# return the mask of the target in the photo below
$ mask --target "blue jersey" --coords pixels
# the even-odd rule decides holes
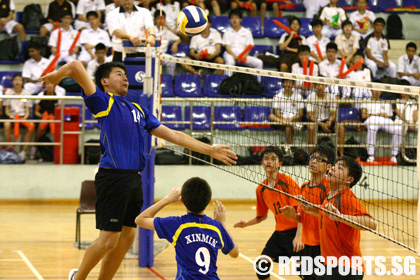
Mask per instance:
[[[189,213],[180,217],[154,218],[154,225],[159,238],[168,240],[174,246],[176,251],[177,271],[176,279],[192,280],[201,279],[218,279],[216,262],[219,248],[226,255],[234,248],[234,244],[230,236],[220,222],[203,215]]]
[[[96,87],[96,92],[90,96],[86,96],[82,90],[82,95],[87,106],[97,120],[101,128],[100,141],[102,156],[100,162],[100,168],[140,170],[144,169],[145,165],[144,138],[147,137],[146,132],[150,133],[154,129],[162,124],[146,109],[135,103],[131,103],[124,97],[115,95],[111,93],[105,93]]]

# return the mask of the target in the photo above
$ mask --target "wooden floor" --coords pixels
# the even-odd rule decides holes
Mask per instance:
[[[67,279],[67,275],[70,269],[77,267],[80,263],[85,251],[74,248],[75,223],[77,203],[56,203],[24,204],[4,203],[0,202],[0,279],[16,279],[20,280],[39,279]],[[218,266],[218,273],[221,279],[256,279],[252,261],[258,256],[274,229],[274,218],[271,216],[262,224],[244,229],[234,229],[233,224],[239,219],[248,219],[255,216],[254,203],[231,203],[226,205],[228,213],[227,222],[229,226],[229,231],[240,248],[241,256],[236,260],[219,253]],[[176,274],[175,255],[173,247],[169,245],[163,252],[156,256],[153,271],[146,268],[139,268],[136,260],[125,260],[114,279],[174,279]],[[397,255],[402,256],[416,256],[415,254],[401,247],[395,245],[373,234],[364,232],[362,236],[362,247],[364,255],[375,256],[381,255],[387,257],[387,267],[390,267],[390,257]],[[82,241],[92,241],[99,234],[94,228],[94,215],[83,215],[82,220]],[[175,204],[165,208],[159,216],[176,215],[183,215],[184,211],[181,204]],[[420,261],[417,257],[417,276],[401,276],[397,279],[420,279]],[[365,276],[365,279],[392,279],[396,276]],[[301,279],[295,276],[277,276],[270,279]],[[96,279],[99,271],[96,267],[91,273],[90,279]],[[212,209],[208,208],[208,214],[211,215]],[[274,265],[274,272],[279,268]]]

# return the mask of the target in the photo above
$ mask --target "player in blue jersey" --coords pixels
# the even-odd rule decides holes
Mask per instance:
[[[172,130],[163,125],[146,109],[135,103],[130,103],[125,97],[128,91],[127,69],[124,64],[113,62],[100,65],[95,74],[96,87],[80,61],[74,61],[65,65],[58,70],[39,79],[57,85],[64,77],[70,77],[76,80],[82,88],[82,95],[87,106],[97,119],[101,127],[100,141],[102,156],[100,162],[100,168],[95,178],[95,182],[97,198],[96,203],[96,226],[100,231],[99,237],[90,245],[85,254],[79,269],[73,269],[68,276],[70,280],[85,280],[90,272],[102,259],[98,280],[112,280],[125,255],[135,240],[135,219],[141,210],[143,200],[140,171],[145,167],[145,154],[143,142],[148,133],[194,151],[206,154],[229,165],[235,164],[236,154],[231,151],[228,146],[221,145],[215,146],[208,145],[180,132]]]
[[[152,230],[156,230],[159,238],[165,239],[172,243],[175,248],[177,265],[177,275],[175,279],[193,280],[200,279],[218,279],[216,262],[219,248],[223,253],[235,258],[239,256],[239,249],[233,242],[226,229],[225,220],[225,209],[222,203],[218,201],[214,204],[214,220],[204,214],[204,210],[210,202],[212,193],[209,184],[203,179],[195,177],[186,181],[183,185],[181,190],[178,188],[173,188],[167,196],[152,206],[142,212],[135,220],[136,224],[144,228]],[[153,218],[157,213],[168,204],[179,201],[180,199],[185,206],[188,214],[182,216],[175,216],[163,218]]]

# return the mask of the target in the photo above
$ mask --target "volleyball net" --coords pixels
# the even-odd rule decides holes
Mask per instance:
[[[278,146],[283,152],[283,165],[279,171],[290,176],[300,185],[310,179],[308,164],[310,155],[316,145],[322,144],[333,146],[338,155],[348,155],[360,162],[363,169],[363,175],[358,183],[352,190],[377,222],[376,231],[359,224],[355,224],[416,253],[418,246],[417,208],[419,193],[417,166],[417,113],[418,103],[417,98],[420,88],[409,86],[310,76],[217,64],[174,57],[169,55],[160,55],[162,64],[174,67],[181,73],[192,67],[201,74],[176,74],[172,76],[163,72],[157,87],[161,97],[159,107],[162,122],[170,128],[182,131],[208,143],[229,145],[239,157],[237,166],[227,166],[208,158],[166,143],[165,148],[187,156],[190,163],[206,163],[259,185],[266,178],[259,154],[267,146]],[[360,209],[340,209],[356,215]],[[215,70],[224,75],[215,75]],[[281,190],[276,191],[290,195]]]

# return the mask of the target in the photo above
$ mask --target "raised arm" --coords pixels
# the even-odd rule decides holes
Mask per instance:
[[[232,236],[229,233],[226,226],[226,211],[225,206],[219,201],[215,201],[217,202],[213,202],[214,208],[214,219],[219,221],[223,226],[230,237],[232,240]],[[239,249],[236,243],[234,242],[235,245],[233,249],[229,252],[229,256],[230,256],[233,258],[237,258],[239,255]]]
[[[243,228],[257,224],[258,224],[267,219],[267,215],[263,216],[260,216],[262,217],[257,216],[250,220],[245,222],[246,221],[240,220],[236,223],[235,222],[234,228]]]

